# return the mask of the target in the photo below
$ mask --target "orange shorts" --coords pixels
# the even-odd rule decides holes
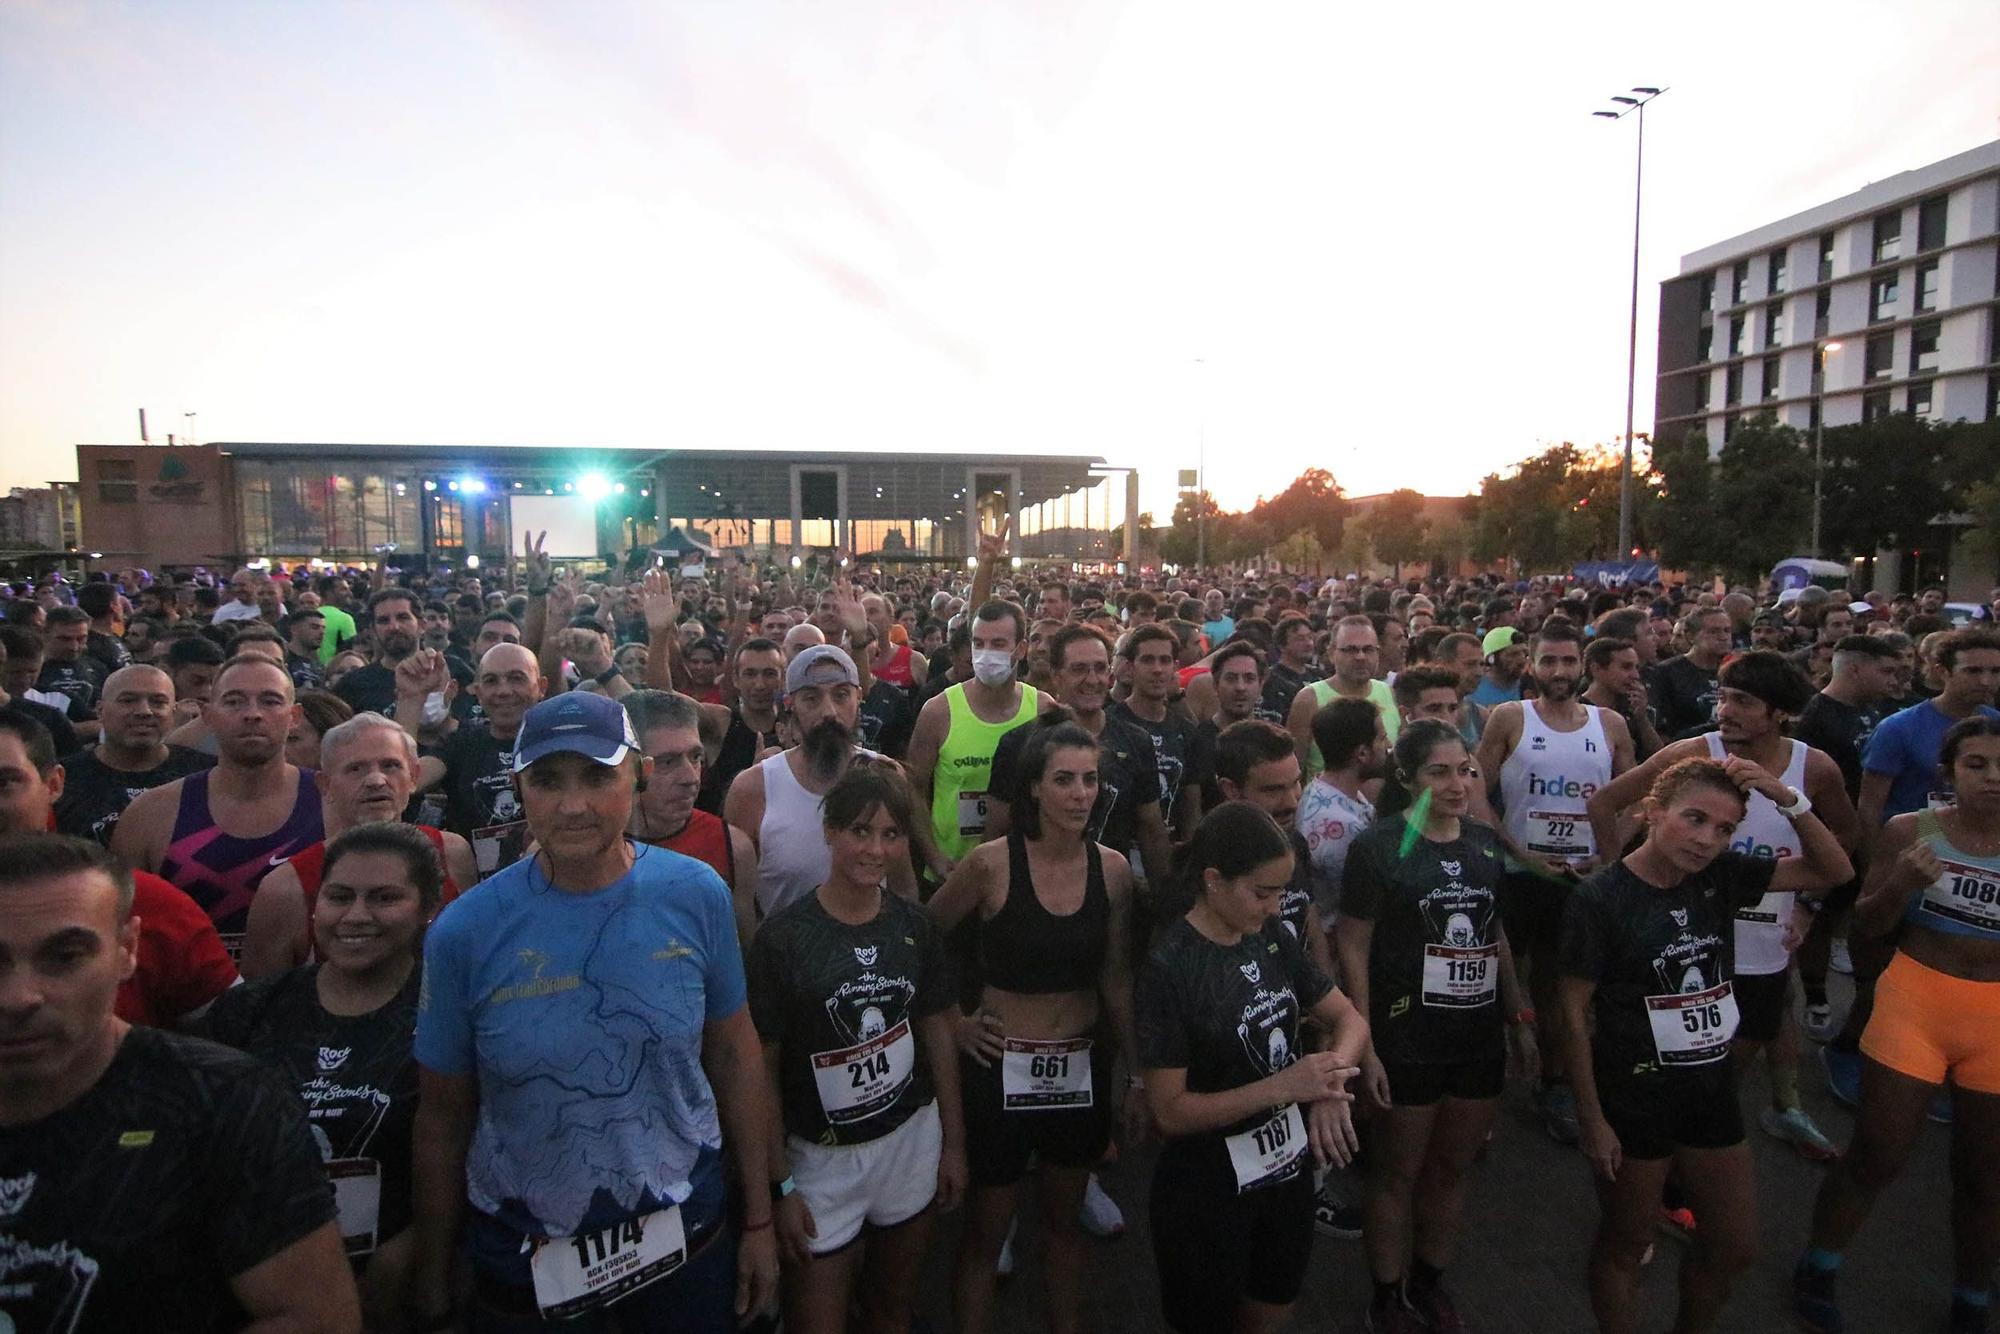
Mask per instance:
[[[1931,1084],[1944,1084],[1947,1074],[1960,1089],[2000,1095],[2000,982],[1981,982],[1958,978],[1923,965],[1898,951],[1877,983],[1873,1013],[1860,1042],[1862,1052],[1885,1067]]]

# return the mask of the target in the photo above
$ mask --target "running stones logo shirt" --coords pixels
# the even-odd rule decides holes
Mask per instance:
[[[31,1124],[0,1128],[0,1329],[47,1334],[78,1334],[82,1331],[216,1331],[240,1328],[247,1322],[227,1283],[334,1219],[334,1203],[302,1113],[281,1079],[245,1056],[197,1039],[134,1026],[95,1087],[60,1112]]]
[[[1254,1084],[1298,1059],[1298,1021],[1332,989],[1332,983],[1314,967],[1301,946],[1277,920],[1230,946],[1216,944],[1181,917],[1164,930],[1137,980],[1134,1003],[1139,1064],[1146,1069],[1185,1069],[1189,1092],[1212,1093]],[[1242,1122],[1191,1138],[1212,1143],[1219,1154],[1226,1136],[1264,1123],[1271,1113],[1263,1111]]]
[[[761,1037],[779,1045],[782,1110],[787,1133],[824,1145],[862,1144],[892,1132],[935,1096],[914,1033],[919,1021],[948,1007],[954,997],[941,938],[922,908],[887,892],[874,919],[857,927],[833,918],[814,893],[799,898],[766,920],[755,935],[748,964],[751,1015]]]
[[[1649,1074],[1663,1069],[1653,1014],[1662,998],[1710,993],[1733,981],[1734,914],[1763,897],[1778,864],[1775,860],[1725,851],[1703,871],[1670,888],[1658,888],[1637,877],[1622,860],[1600,870],[1578,885],[1567,907],[1559,957],[1561,973],[1595,982],[1593,1053],[1601,1069]]]
[[[1142,729],[1107,713],[1099,740],[1099,790],[1085,832],[1086,838],[1124,854],[1136,844],[1138,812],[1147,804],[1160,801],[1159,768],[1150,738]],[[988,795],[995,800],[1009,804],[1018,798],[1022,784],[1017,772],[1020,754],[1032,730],[1023,727],[1007,733],[995,748]]]
[[[167,760],[152,769],[137,771],[116,770],[99,759],[94,747],[69,756],[62,761],[65,775],[63,792],[54,809],[57,831],[107,845],[123,812],[140,793],[216,765],[216,759],[188,747],[169,746]]]
[[[1181,709],[1170,706],[1163,720],[1156,723],[1140,717],[1123,701],[1116,701],[1107,708],[1107,716],[1132,726],[1146,736],[1155,753],[1160,800],[1163,813],[1171,824],[1179,794],[1185,783],[1204,784],[1213,768],[1213,750],[1202,743],[1198,727]]]
[[[1407,821],[1398,815],[1377,821],[1357,835],[1346,857],[1342,913],[1373,924],[1368,967],[1371,1035],[1380,1056],[1405,1063],[1441,1063],[1463,1060],[1498,1048],[1503,1037],[1498,1003],[1499,935],[1495,896],[1503,868],[1497,835],[1484,824],[1462,819],[1459,838],[1444,843],[1419,835],[1403,853]]]
[[[527,840],[524,816],[512,781],[513,738],[503,743],[484,727],[459,726],[436,753],[446,766],[443,827],[466,838],[473,848],[477,866],[482,878],[514,863]]]
[[[316,978],[322,965],[314,964],[237,987],[218,998],[201,1023],[203,1035],[253,1056],[286,1076],[305,1109],[309,1129],[334,1178],[349,1255],[364,1255],[408,1226],[411,1219],[411,1134],[417,1098],[417,1069],[411,1052],[420,974],[415,969],[399,994],[379,1010],[356,1016],[331,1015],[319,1001]]]
[[[105,675],[93,659],[86,655],[73,661],[62,662],[46,660],[36,683],[36,689],[47,694],[61,695],[69,701],[66,713],[71,719],[84,720],[94,718]]]

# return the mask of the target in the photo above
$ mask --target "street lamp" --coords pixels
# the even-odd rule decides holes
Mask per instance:
[[[1823,476],[1824,380],[1827,354],[1839,351],[1843,345],[1839,340],[1830,340],[1817,345],[1813,379],[1814,451],[1813,490],[1811,528],[1811,549],[1814,559],[1822,558],[1822,480]]]
[[[1615,95],[1608,100],[1619,105],[1619,110],[1601,110],[1591,113],[1596,117],[1617,121],[1636,110],[1638,117],[1635,181],[1634,232],[1630,316],[1628,343],[1628,397],[1620,494],[1618,551],[1630,552],[1632,545],[1632,507],[1633,437],[1636,389],[1636,353],[1640,251],[1639,247],[1643,173],[1644,106],[1668,90],[1660,87],[1633,87],[1630,92],[1639,96]]]

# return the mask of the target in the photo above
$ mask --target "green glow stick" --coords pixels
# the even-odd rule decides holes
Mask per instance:
[[[1426,821],[1432,800],[1432,789],[1426,787],[1417,797],[1405,814],[1406,826],[1399,848],[1399,858],[1407,858],[1411,853]]]

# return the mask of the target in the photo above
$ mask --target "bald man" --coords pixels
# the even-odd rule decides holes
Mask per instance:
[[[460,726],[420,763],[420,787],[427,789],[443,783],[446,800],[444,828],[468,840],[474,852],[479,877],[488,876],[517,860],[527,842],[526,826],[512,775],[515,741],[527,710],[544,696],[544,682],[537,655],[520,643],[501,642],[488,649],[477,665],[472,691],[484,714],[484,726]],[[417,738],[424,700],[433,691],[442,691],[451,677],[442,653],[421,648],[397,664],[395,720]]]
[[[806,623],[793,627],[785,633],[782,643],[783,654],[788,664],[807,648],[827,643],[825,633],[817,626],[810,623]]]
[[[125,809],[142,793],[213,766],[215,759],[194,749],[168,743],[165,738],[172,725],[176,693],[171,679],[160,667],[133,665],[117,669],[106,679],[100,703],[101,741],[62,760],[67,780],[54,812],[57,830],[107,846]]]

